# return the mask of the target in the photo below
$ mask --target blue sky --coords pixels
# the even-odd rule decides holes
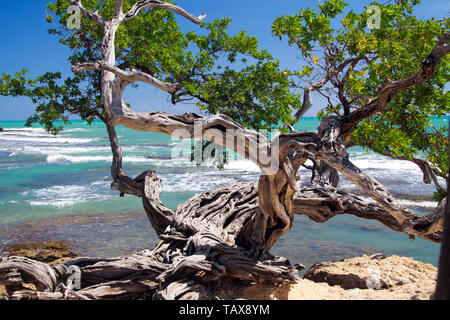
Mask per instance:
[[[28,0],[24,1],[0,0],[0,30],[2,45],[0,52],[0,73],[14,73],[24,68],[29,69],[31,78],[47,71],[60,71],[67,76],[71,73],[67,58],[70,52],[57,42],[57,38],[47,34],[48,25],[45,21],[46,5],[50,0]],[[297,13],[300,8],[307,7],[317,7],[318,0],[281,0],[275,1],[259,0],[177,0],[177,4],[197,15],[204,12],[208,15],[207,19],[211,21],[217,18],[232,17],[230,30],[232,34],[244,29],[247,33],[258,37],[261,48],[269,50],[280,62],[282,67],[293,69],[301,65],[297,50],[288,46],[286,41],[280,41],[271,35],[270,26],[277,16]],[[197,106],[190,104],[172,106],[165,96],[152,87],[142,85],[140,89],[128,91],[125,98],[133,107],[137,111],[165,111],[173,113],[183,113],[189,111],[198,112]],[[27,98],[0,97],[0,120],[23,120],[32,115],[34,107]],[[450,13],[450,4],[448,0],[423,0],[421,4],[415,11],[416,16],[423,19],[448,17]],[[371,1],[354,1],[346,0],[349,5],[348,9],[359,11]],[[179,22],[183,30],[195,30],[196,26],[180,18]],[[319,99],[312,110],[308,112],[307,116],[313,116],[322,107],[322,103]]]

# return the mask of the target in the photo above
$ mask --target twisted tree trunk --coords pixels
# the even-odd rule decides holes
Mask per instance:
[[[122,1],[115,0],[115,15],[110,22],[82,7],[80,0],[71,3],[80,7],[82,14],[104,28],[102,61],[74,65],[73,71],[100,70],[102,99],[107,116],[105,122],[110,140],[113,157],[111,171],[113,182],[111,187],[121,193],[141,197],[146,214],[161,241],[154,250],[148,250],[128,256],[109,259],[96,259],[84,258],[52,266],[25,258],[15,257],[5,258],[0,261],[0,283],[5,285],[11,299],[213,299],[216,285],[225,281],[287,283],[296,281],[301,265],[293,265],[286,259],[272,256],[268,250],[291,228],[295,214],[304,214],[318,222],[324,222],[338,214],[353,214],[359,217],[378,220],[394,230],[434,241],[440,241],[445,203],[441,204],[429,215],[419,215],[398,203],[381,184],[351,163],[342,141],[349,135],[359,121],[382,110],[393,96],[405,89],[423,82],[431,77],[440,58],[450,51],[447,35],[437,44],[417,75],[401,81],[384,83],[377,99],[341,118],[325,117],[316,132],[297,131],[280,135],[270,141],[263,135],[245,128],[226,116],[216,115],[209,118],[190,113],[178,116],[162,113],[137,113],[126,106],[123,100],[123,92],[127,86],[137,81],[145,82],[168,92],[175,92],[180,85],[163,82],[144,72],[133,70],[123,70],[115,66],[114,38],[117,29],[122,22],[131,19],[144,9],[152,6],[165,9],[181,15],[196,23],[200,23],[204,15],[199,18],[172,4],[157,0],[137,1],[126,15],[122,11]],[[174,210],[169,209],[160,201],[161,183],[154,172],[147,171],[134,178],[128,177],[122,168],[122,153],[115,128],[119,124],[135,130],[155,132],[185,138],[194,138],[211,141],[228,148],[257,164],[262,171],[258,183],[242,183],[197,195]],[[298,170],[310,158],[315,164],[314,188],[297,190]],[[375,201],[370,203],[355,196],[336,189],[338,177],[337,172],[342,173]],[[307,90],[315,90],[328,81],[328,76]],[[307,94],[301,114],[312,105]]]
[[[0,263],[0,282],[4,283],[12,299],[124,299],[139,298],[168,299],[214,299],[214,286],[224,281],[238,280],[247,283],[253,282],[262,283],[294,282],[298,279],[297,272],[302,269],[302,265],[291,265],[287,259],[274,257],[266,251],[261,225],[264,216],[258,205],[257,185],[253,183],[242,183],[196,196],[172,211],[163,206],[159,199],[161,184],[154,172],[147,172],[144,178],[142,200],[149,219],[161,240],[156,248],[128,256],[111,259],[79,259],[63,264],[52,266],[26,258],[16,257],[7,258]],[[81,286],[76,292],[66,285],[72,273],[68,269],[74,266],[79,267]],[[30,283],[35,286],[35,290],[24,287],[22,283]]]

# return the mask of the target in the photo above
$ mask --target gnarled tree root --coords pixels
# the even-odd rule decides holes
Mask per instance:
[[[211,192],[207,192],[196,196],[172,211],[163,206],[159,199],[161,184],[153,172],[148,172],[145,178],[143,202],[150,221],[159,235],[161,241],[154,250],[148,250],[131,255],[109,259],[99,259],[83,258],[52,266],[23,257],[14,257],[4,258],[0,263],[0,283],[5,285],[10,299],[39,299],[43,300],[78,299],[214,299],[215,286],[226,281],[285,283],[295,282],[298,278],[298,272],[304,266],[291,264],[286,259],[272,256],[264,250],[263,239],[258,233],[258,223],[264,217],[259,209],[257,183],[241,183]],[[78,288],[75,281],[80,279]]]
[[[153,172],[147,172],[143,178],[143,201],[146,212],[161,241],[153,250],[147,250],[127,256],[109,259],[83,258],[52,266],[23,257],[3,258],[0,262],[0,283],[5,286],[10,299],[38,299],[42,300],[69,299],[214,299],[217,287],[226,282],[247,284],[252,282],[263,283],[294,283],[298,278],[298,272],[304,266],[291,264],[287,259],[272,256],[266,249],[263,224],[265,217],[260,209],[258,183],[241,183],[197,195],[174,210],[169,210],[158,200],[162,184]],[[377,220],[396,231],[402,231],[402,226],[379,204],[365,201],[356,196],[328,186],[304,188],[296,192],[293,198],[293,213],[306,216],[317,222],[325,222],[337,214],[352,214],[362,218]],[[426,235],[427,240],[440,241],[440,233],[433,233]],[[75,286],[77,274],[78,270],[79,287]],[[441,204],[436,211],[443,209]]]

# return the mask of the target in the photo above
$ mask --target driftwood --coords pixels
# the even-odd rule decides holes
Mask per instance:
[[[113,156],[111,171],[113,182],[111,187],[122,195],[129,194],[142,198],[143,206],[151,224],[161,240],[155,249],[113,259],[92,259],[84,258],[53,266],[19,257],[4,258],[0,263],[0,283],[4,284],[10,299],[213,299],[216,287],[226,281],[282,283],[296,281],[302,265],[293,265],[286,259],[272,256],[269,251],[277,241],[291,228],[295,214],[303,214],[318,222],[325,222],[337,214],[352,214],[362,218],[377,220],[393,230],[439,242],[441,237],[445,200],[429,215],[420,215],[403,206],[378,182],[351,163],[343,142],[360,121],[384,109],[388,102],[399,92],[428,80],[433,74],[440,59],[450,51],[447,34],[439,41],[416,75],[404,80],[386,82],[379,90],[379,96],[364,107],[347,113],[342,117],[325,117],[316,132],[295,131],[277,136],[271,142],[263,135],[243,127],[225,115],[205,117],[190,113],[177,116],[161,112],[147,113],[136,113],[123,102],[123,92],[128,85],[137,81],[145,82],[167,92],[174,92],[180,88],[178,84],[165,83],[142,71],[122,69],[116,66],[114,47],[115,32],[121,23],[134,17],[142,10],[149,7],[163,8],[185,17],[195,23],[200,23],[205,16],[196,17],[179,7],[159,0],[138,1],[127,14],[122,12],[122,1],[116,0],[114,17],[109,22],[82,7],[81,0],[71,2],[80,7],[81,13],[104,28],[101,61],[82,63],[73,66],[73,72],[100,70],[102,98],[107,116],[104,120],[109,135]],[[258,183],[241,183],[197,195],[174,210],[169,209],[160,201],[161,183],[155,172],[147,171],[134,178],[128,177],[122,168],[122,152],[115,129],[118,124],[135,130],[156,132],[186,138],[200,138],[230,149],[257,164],[262,171]],[[339,174],[343,174],[369,196],[374,202],[369,202],[337,189]],[[313,188],[298,189],[298,170],[309,158],[313,163]],[[330,79],[329,75],[308,89],[299,117],[311,106],[309,91],[319,90]],[[349,59],[331,73],[337,73],[356,61]],[[267,165],[266,158],[277,159],[276,171]]]
[[[53,266],[23,257],[4,258],[0,265],[0,282],[5,285],[11,299],[37,299],[44,300],[69,299],[214,299],[215,287],[226,281],[269,283],[294,282],[298,279],[297,272],[302,269],[302,265],[291,265],[286,259],[271,256],[260,244],[258,222],[262,216],[258,203],[258,189],[256,183],[241,183],[198,195],[171,212],[170,219],[162,219],[169,211],[159,202],[160,181],[153,172],[147,172],[145,190],[143,200],[150,221],[158,221],[153,226],[162,240],[154,250],[148,250],[128,256],[109,259],[82,258]],[[389,213],[378,204],[364,201],[353,195],[329,187],[300,189],[293,197],[295,214],[303,214],[318,222],[325,222],[337,214],[353,214],[359,217],[378,220],[394,230],[401,231],[401,227]],[[75,266],[79,268],[80,287],[75,290],[70,288],[68,284],[73,273],[68,271]],[[427,236],[431,240],[439,241],[438,233]]]
[[[303,267],[299,265],[291,265],[286,259],[274,257],[255,246],[262,239],[251,237],[258,232],[255,222],[261,215],[259,210],[257,186],[253,183],[243,183],[196,196],[172,212],[169,219],[159,219],[170,211],[159,202],[160,182],[152,171],[145,177],[144,206],[151,222],[156,220],[155,229],[162,240],[154,250],[148,250],[129,256],[110,259],[90,259],[84,258],[53,266],[21,257],[9,257],[0,263],[0,279],[13,299],[132,299],[141,298],[170,299],[192,299],[213,298],[211,286],[219,280],[236,279],[241,281],[262,283],[293,282],[298,279],[297,272]],[[75,265],[80,271],[80,287],[76,292],[66,286],[72,273],[67,270]],[[23,283],[32,284],[35,290],[23,287]]]

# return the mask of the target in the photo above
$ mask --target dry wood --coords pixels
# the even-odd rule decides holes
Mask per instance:
[[[225,115],[205,117],[190,113],[177,116],[161,112],[139,113],[128,108],[123,101],[123,92],[128,85],[136,81],[144,82],[168,92],[179,90],[178,84],[165,83],[145,72],[145,67],[138,70],[126,70],[126,63],[120,68],[116,66],[115,49],[115,33],[121,23],[136,16],[141,10],[152,7],[165,9],[180,15],[195,23],[200,23],[205,16],[196,17],[178,6],[159,0],[137,1],[127,13],[123,13],[122,0],[115,0],[114,18],[108,21],[84,8],[80,0],[70,2],[78,6],[85,16],[103,27],[102,60],[94,63],[84,63],[73,66],[75,72],[86,70],[101,70],[101,92],[107,116],[105,122],[110,140],[113,157],[111,172],[113,182],[111,187],[121,193],[141,197],[146,214],[161,241],[154,250],[149,250],[122,257],[107,259],[83,258],[53,266],[20,257],[11,257],[0,260],[0,283],[4,284],[11,299],[213,299],[215,286],[227,281],[280,283],[296,281],[301,265],[293,265],[286,259],[272,256],[268,250],[291,228],[295,214],[305,215],[317,222],[325,222],[337,214],[352,214],[362,218],[377,220],[394,230],[434,241],[440,241],[445,200],[429,215],[419,215],[398,203],[381,184],[352,164],[342,142],[351,132],[359,121],[382,110],[393,96],[406,89],[424,82],[432,76],[440,59],[449,52],[448,35],[441,39],[415,76],[395,82],[387,81],[380,90],[379,96],[364,107],[340,117],[325,117],[316,132],[296,131],[280,135],[272,143],[263,135],[245,128]],[[262,175],[257,183],[241,183],[200,194],[170,211],[160,200],[161,182],[153,171],[147,171],[134,178],[127,176],[122,167],[122,152],[115,129],[118,124],[134,130],[154,132],[186,138],[196,138],[211,141],[228,148],[257,164],[261,169]],[[356,196],[336,189],[339,173],[346,176],[370,197],[374,202],[365,201]],[[298,189],[298,170],[309,158],[314,164],[313,188]],[[299,118],[312,105],[310,91],[319,90],[333,75],[328,73],[322,80],[306,89],[303,107],[298,114]],[[80,272],[80,289],[69,286],[70,268],[76,266]],[[269,170],[263,158],[274,157],[279,161],[275,173]],[[356,63],[366,57],[357,57],[343,62],[335,71],[340,73],[348,65]],[[253,152],[255,147],[265,151],[261,154]]]

